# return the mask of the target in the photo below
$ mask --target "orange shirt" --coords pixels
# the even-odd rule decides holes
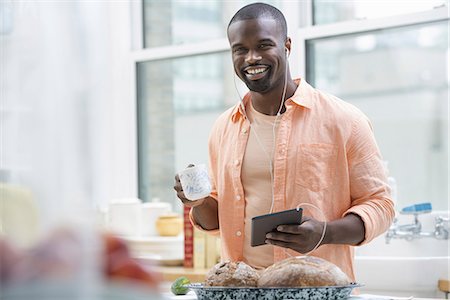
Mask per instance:
[[[365,238],[362,244],[366,243],[387,230],[391,223],[395,213],[380,152],[375,141],[370,123],[364,114],[352,105],[330,95],[313,88],[303,80],[295,80],[299,86],[293,96],[285,102],[286,110],[281,116],[276,138],[276,144],[274,154],[274,212],[294,208],[301,203],[310,203],[320,208],[328,221],[339,219],[350,213],[358,214],[364,222],[365,230]],[[222,247],[222,260],[243,261],[245,207],[246,203],[241,177],[241,169],[250,129],[239,103],[225,112],[217,119],[211,131],[209,142],[209,166],[213,190],[211,196],[218,201],[219,217],[219,229]],[[337,265],[354,280],[353,261],[354,251],[351,245],[323,245],[310,254],[320,257]],[[287,257],[285,248],[273,247],[275,262]],[[304,215],[323,220],[322,215],[314,209],[304,207]],[[251,94],[247,94],[243,100],[245,107],[249,104]],[[288,250],[293,255],[301,255],[294,251]],[[191,215],[191,221],[197,226]]]

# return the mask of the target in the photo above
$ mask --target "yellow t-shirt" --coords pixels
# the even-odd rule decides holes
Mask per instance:
[[[274,123],[279,123],[279,117],[265,115],[256,111],[249,102],[249,108],[246,113],[251,123],[247,145],[244,155],[241,175],[245,201],[245,207],[243,257],[243,261],[257,269],[262,269],[267,267],[274,263],[273,249],[273,245],[265,245],[254,247],[251,246],[251,219],[256,216],[269,213],[271,208],[272,200],[272,181],[271,162],[273,165],[273,148],[277,127]]]

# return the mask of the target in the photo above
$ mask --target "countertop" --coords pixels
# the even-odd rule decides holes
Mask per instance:
[[[164,281],[168,283],[172,282],[179,277],[184,276],[188,278],[192,282],[204,282],[206,274],[210,269],[197,269],[180,267],[164,266],[154,266],[153,270],[161,274]],[[366,294],[362,294],[357,296],[351,296],[348,300],[407,300],[411,299],[418,300],[427,300],[446,299],[444,298],[425,298],[405,297],[387,296]],[[176,296],[169,292],[164,293],[163,295],[165,299],[178,300],[196,300],[197,298],[194,292],[190,291],[187,295],[180,296]]]
[[[165,266],[153,266],[153,270],[162,275],[163,281],[167,281],[172,282],[179,277],[184,276],[188,278],[192,282],[204,282],[206,274],[210,269],[199,269],[179,267]]]

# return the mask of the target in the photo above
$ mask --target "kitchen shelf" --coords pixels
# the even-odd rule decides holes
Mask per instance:
[[[188,278],[192,282],[205,282],[206,275],[209,269],[199,269],[180,267],[171,267],[157,266],[153,266],[153,271],[154,271],[162,275],[163,281],[167,281],[172,282],[179,277],[184,276]]]

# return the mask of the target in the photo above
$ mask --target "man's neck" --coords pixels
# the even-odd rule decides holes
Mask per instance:
[[[276,115],[278,112],[283,113],[285,110],[284,104],[280,112],[280,106],[284,88],[284,83],[279,87],[274,89],[267,93],[263,94],[256,92],[250,91],[251,98],[252,104],[255,110],[261,113],[268,115]],[[297,88],[297,84],[290,78],[288,78],[284,100],[288,99],[293,96]]]

